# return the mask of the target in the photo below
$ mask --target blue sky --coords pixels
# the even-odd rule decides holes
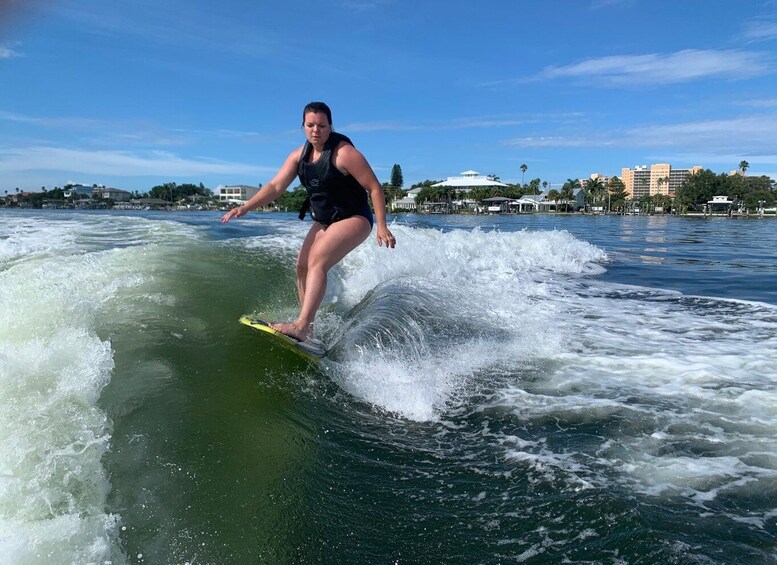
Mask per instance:
[[[527,164],[526,182],[537,177],[554,185],[593,174],[620,175],[621,167],[666,162],[679,169],[697,165],[728,173],[743,159],[750,163],[748,174],[765,174],[777,179],[777,0],[524,0],[440,1],[378,0],[282,1],[124,0],[0,0],[0,192],[57,187],[71,181],[144,191],[159,183],[254,184],[267,182],[293,148],[302,143],[301,110],[309,100],[323,100],[332,107],[335,129],[350,136],[372,165],[380,181],[389,181],[392,164],[401,164],[406,188],[415,181],[450,177],[470,168],[511,182],[521,181],[521,164]]]

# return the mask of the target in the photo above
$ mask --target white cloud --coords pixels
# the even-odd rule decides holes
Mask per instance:
[[[502,144],[514,147],[527,148],[572,148],[603,147],[614,144],[615,142],[601,137],[577,136],[528,136],[504,140]]]
[[[0,59],[8,59],[17,57],[21,57],[21,54],[7,47],[0,46]]]
[[[236,130],[221,128],[213,130],[176,128],[171,131],[193,137],[211,138],[215,137],[225,139],[236,139],[251,142],[263,142],[275,140],[276,136],[261,133],[253,131]],[[297,129],[293,133],[298,134]]]
[[[359,12],[363,12],[378,9],[392,3],[394,0],[341,0],[341,6],[349,10]]]
[[[626,136],[641,145],[655,147],[678,147],[682,146],[741,152],[764,152],[770,154],[777,154],[777,138],[774,133],[777,129],[777,114],[757,115],[724,119],[708,120],[665,125],[635,128],[627,132]]]
[[[774,134],[777,129],[777,114],[761,114],[731,118],[682,122],[673,124],[641,126],[609,131],[600,131],[587,135],[556,136],[552,135],[527,136],[503,140],[504,145],[526,148],[591,148],[616,147],[621,149],[638,148],[670,149],[690,153],[698,153],[725,155],[748,155],[769,157],[777,154],[777,138]]]
[[[9,112],[0,110],[0,120],[22,123],[44,127],[85,130],[91,131],[100,128],[112,127],[116,124],[93,119],[78,117],[44,117],[32,116]]]
[[[76,29],[107,36],[140,38],[147,42],[190,49],[199,49],[209,52],[225,52],[252,58],[260,58],[285,55],[294,48],[294,40],[283,36],[270,24],[268,19],[260,20],[236,3],[200,3],[196,9],[183,9],[189,5],[185,2],[160,2],[153,0],[136,0],[132,2],[95,2],[87,7],[79,3],[52,3],[46,8],[69,22]]]
[[[774,39],[777,39],[777,20],[760,20],[754,20],[746,24],[743,34],[743,39],[751,41],[762,41]]]
[[[257,176],[275,171],[274,167],[266,167],[202,158],[186,158],[167,152],[158,151],[138,152],[78,149],[39,146],[22,148],[0,148],[0,168],[6,173],[17,173],[33,171],[58,171],[83,174],[89,176],[107,175],[126,176],[166,176],[170,177],[208,175],[234,175]]]
[[[744,79],[769,73],[774,69],[771,56],[765,53],[734,50],[693,50],[689,49],[667,54],[619,55],[588,59],[571,65],[547,67],[533,78],[537,80],[570,78],[584,81],[587,85],[624,86],[655,84],[674,84],[708,78]]]
[[[354,122],[343,127],[343,131],[357,131],[361,132],[382,131],[437,131],[484,128],[494,128],[529,124],[542,122],[565,123],[578,120],[585,115],[580,112],[561,112],[556,113],[513,115],[496,115],[449,119],[443,122],[409,123],[391,121],[379,122]]]
[[[748,171],[748,175],[760,176],[762,174],[770,175],[764,172],[755,172],[758,170],[777,164],[777,153],[772,155],[753,155],[745,152],[735,153],[691,152],[657,152],[652,155],[647,155],[647,160],[653,162],[680,162],[690,164],[699,164],[705,167],[711,167],[712,163],[721,165],[721,170],[728,166],[728,170],[735,170],[739,162],[744,159],[750,163],[751,167]]]
[[[199,139],[207,139],[215,137],[237,139],[250,143],[261,142],[273,139],[272,135],[255,132],[232,130],[223,128],[211,130],[176,128],[166,129],[149,120],[104,120],[75,116],[33,116],[4,111],[0,110],[0,121],[8,121],[45,128],[66,130],[70,136],[75,132],[86,133],[91,141],[96,137],[124,145],[130,143],[136,146],[145,145],[183,146],[193,143]]]
[[[590,6],[591,9],[596,10],[606,8],[614,7],[622,5],[627,6],[633,4],[634,0],[592,0]]]
[[[732,103],[737,106],[743,107],[762,108],[777,108],[777,98],[763,98],[761,99],[737,100]]]
[[[398,122],[384,121],[386,122],[355,122],[348,124],[342,128],[343,131],[354,132],[390,131],[408,131],[425,129],[422,126]]]

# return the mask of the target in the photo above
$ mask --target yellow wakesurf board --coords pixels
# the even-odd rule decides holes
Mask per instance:
[[[243,315],[239,321],[241,323],[268,336],[276,343],[299,355],[309,361],[318,361],[327,354],[327,350],[324,344],[320,341],[314,338],[309,338],[304,341],[299,341],[276,330],[269,326],[267,322],[251,316]]]

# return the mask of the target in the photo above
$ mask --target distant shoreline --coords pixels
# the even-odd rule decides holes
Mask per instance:
[[[777,213],[716,213],[712,214],[699,212],[691,212],[683,214],[615,214],[576,212],[535,212],[513,213],[484,213],[478,214],[464,213],[425,213],[405,211],[388,211],[390,215],[399,217],[408,215],[417,216],[454,216],[497,217],[529,217],[534,216],[553,217],[557,216],[564,217],[614,217],[618,216],[643,217],[705,218],[746,219],[754,219],[777,218]],[[61,212],[59,211],[80,212],[103,212],[114,213],[157,212],[161,213],[202,212],[225,212],[229,209],[209,208],[155,208],[145,209],[113,207],[109,208],[43,207],[39,208],[12,206],[1,206],[0,210]],[[297,214],[295,210],[251,210],[248,214],[260,213],[265,214]]]

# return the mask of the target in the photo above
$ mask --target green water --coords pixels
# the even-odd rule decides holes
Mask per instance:
[[[263,279],[271,289],[292,288],[292,279],[280,267],[256,268],[240,253],[225,257],[222,249],[198,251],[185,248],[185,256],[166,260],[154,277],[154,285],[174,291],[145,315],[135,314],[112,327],[111,342],[115,351],[116,371],[101,400],[115,424],[108,467],[114,487],[110,499],[111,509],[123,517],[122,541],[129,556],[143,555],[145,562],[246,562],[251,556],[264,555],[268,560],[283,562],[300,533],[300,516],[292,508],[301,506],[299,485],[304,482],[303,469],[310,464],[314,433],[299,411],[305,397],[292,398],[293,381],[301,379],[308,368],[280,352],[271,356],[259,349],[257,339],[236,322],[249,303],[261,309],[263,301],[285,300],[280,291],[259,294]]]

